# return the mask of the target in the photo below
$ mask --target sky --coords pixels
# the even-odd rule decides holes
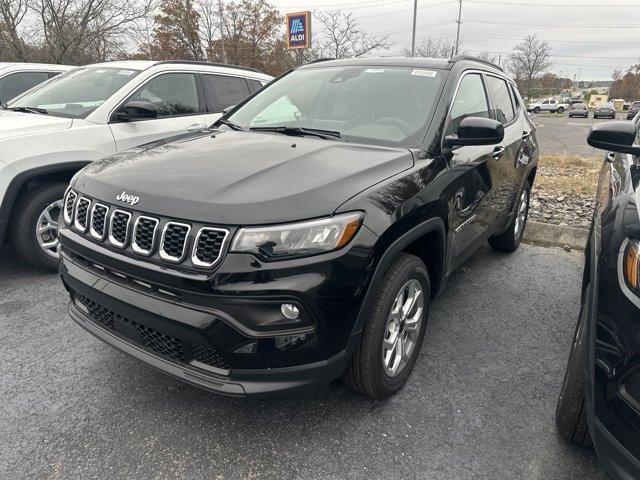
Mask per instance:
[[[615,69],[627,70],[630,65],[640,63],[640,0],[462,0],[461,42],[465,53],[473,55],[483,51],[505,58],[516,44],[528,34],[536,34],[551,45],[554,64],[550,71],[565,77],[586,80],[610,80]],[[414,0],[282,0],[270,0],[283,13],[310,10],[339,10],[352,13],[362,29],[368,33],[387,37],[396,43],[390,50],[378,53],[385,55],[400,54],[403,48],[410,47],[411,41]],[[459,4],[458,0],[418,0],[416,38],[455,39]]]

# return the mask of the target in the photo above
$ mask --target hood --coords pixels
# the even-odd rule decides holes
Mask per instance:
[[[346,200],[377,183],[413,166],[413,155],[409,149],[361,145],[309,137],[292,137],[279,134],[227,131],[187,136],[175,141],[157,144],[150,148],[108,158],[85,167],[74,186],[78,191],[111,204],[120,204],[115,198],[123,192],[139,198],[134,210],[181,219],[228,225],[266,224],[314,218],[332,214]],[[131,206],[122,202],[123,209]]]
[[[9,138],[34,134],[53,132],[70,128],[73,122],[71,119],[39,114],[25,113],[16,112],[8,110],[0,110],[0,140]]]

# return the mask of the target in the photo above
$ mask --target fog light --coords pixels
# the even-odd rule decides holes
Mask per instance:
[[[298,319],[300,313],[298,307],[292,304],[282,304],[281,307],[281,311],[284,317],[288,318],[286,319],[294,320]]]

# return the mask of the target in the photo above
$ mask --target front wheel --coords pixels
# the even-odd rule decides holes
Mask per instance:
[[[402,253],[388,269],[379,285],[359,342],[352,358],[351,363],[342,377],[342,381],[348,386],[372,398],[383,398],[392,395],[402,387],[411,373],[420,350],[424,336],[430,300],[430,282],[426,266],[418,257]]]
[[[563,107],[559,107],[557,110],[557,112],[561,114],[564,113],[564,109]]]
[[[583,303],[573,341],[570,355],[556,409],[556,422],[558,429],[563,436],[572,442],[587,447],[591,446],[592,442],[588,428],[585,395],[587,343],[586,326],[586,307]]]
[[[534,113],[536,114],[540,112],[540,108],[538,107],[534,107],[533,112]]]
[[[39,268],[52,271],[57,270],[59,257],[58,224],[58,218],[62,208],[62,200],[66,187],[65,183],[52,183],[38,186],[24,194],[15,204],[10,227],[10,239],[17,254],[24,260]]]
[[[493,236],[489,238],[489,243],[493,249],[508,252],[514,252],[518,247],[522,240],[528,217],[530,190],[530,185],[526,182],[519,196],[515,214],[506,231],[499,235]]]

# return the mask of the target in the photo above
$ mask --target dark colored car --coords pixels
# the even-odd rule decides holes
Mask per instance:
[[[587,446],[593,444],[603,465],[613,479],[640,479],[640,188],[640,141],[637,123],[619,121],[595,125],[587,138],[593,147],[609,150],[600,174],[595,210],[587,247],[582,288],[582,305],[557,410],[557,423],[560,431],[572,441]]]
[[[599,118],[608,118],[615,119],[616,115],[616,111],[614,106],[612,102],[607,102],[595,108],[594,113],[594,119]]]
[[[576,103],[571,106],[571,107],[568,114],[569,118],[574,117],[581,117],[588,118],[588,116],[589,112],[586,104],[584,103]]]
[[[187,134],[91,164],[74,177],[66,194],[61,222],[61,277],[72,298],[68,310],[75,321],[107,343],[171,375],[211,391],[231,395],[315,394],[339,377],[356,390],[375,398],[391,395],[402,386],[413,368],[424,336],[429,306],[451,273],[487,239],[496,250],[514,251],[521,241],[527,218],[530,189],[536,174],[538,147],[535,133],[514,83],[495,65],[465,56],[447,60],[405,58],[355,59],[312,63],[282,76],[224,115],[209,131]]]
[[[640,111],[640,101],[635,101],[631,103],[631,104],[628,111],[627,112],[627,120],[632,120]]]

